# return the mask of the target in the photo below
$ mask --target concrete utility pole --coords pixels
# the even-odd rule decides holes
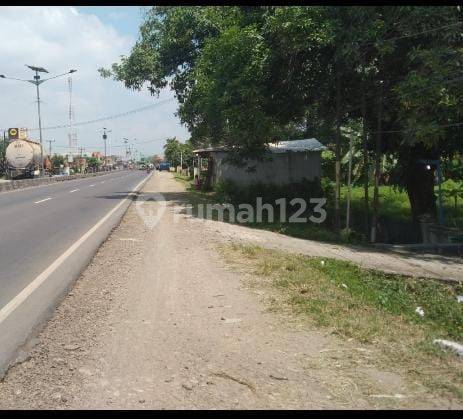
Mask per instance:
[[[106,145],[107,135],[105,131],[104,131],[103,135],[104,145],[104,165],[106,169],[107,157]]]
[[[5,176],[7,175],[6,160],[6,152],[5,154],[6,148],[6,142],[7,144],[6,137],[6,131],[7,133],[6,129],[3,133],[3,146],[1,160],[1,166],[2,170]]]
[[[51,160],[52,152],[52,143],[56,142],[54,141],[56,140],[46,140],[49,144],[49,155]]]
[[[37,102],[38,110],[39,134],[41,149],[41,163],[40,167],[41,175],[42,177],[44,173],[43,156],[43,145],[42,128],[41,119],[40,96],[39,85],[49,80],[62,76],[73,73],[77,71],[73,69],[65,73],[61,74],[41,80],[39,73],[50,73],[42,67],[38,67],[34,66],[26,65],[30,69],[35,72],[34,80],[29,80],[14,78],[6,77],[4,74],[0,75],[0,78],[6,79],[26,82],[34,84],[36,87]]]
[[[127,138],[123,138],[125,147],[125,158],[126,162],[128,158],[128,149],[127,145],[129,140]]]
[[[106,171],[107,165],[107,143],[106,143],[108,136],[107,138],[107,133],[113,132],[111,130],[107,130],[104,126],[103,128],[103,133],[102,137],[104,142],[104,166]]]
[[[41,121],[40,97],[39,88],[40,80],[39,71],[49,72],[44,69],[37,69],[36,67],[35,71],[36,73],[34,77],[35,81],[37,96],[38,115],[39,129],[39,134],[41,149],[41,156],[40,175],[43,176],[44,172],[43,150],[42,130]],[[28,67],[30,68],[34,70],[32,67]]]

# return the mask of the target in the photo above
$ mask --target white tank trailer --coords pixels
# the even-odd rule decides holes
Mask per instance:
[[[27,139],[18,139],[10,142],[6,149],[5,154],[7,165],[7,174],[10,179],[21,178],[31,178],[40,175],[41,149],[41,144]],[[43,157],[45,161],[46,156],[45,151]]]

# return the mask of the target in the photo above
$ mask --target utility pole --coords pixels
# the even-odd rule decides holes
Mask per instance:
[[[77,134],[73,126],[75,118],[74,107],[72,101],[72,77],[68,77],[69,104],[69,123],[68,130],[69,150],[69,154],[71,157],[72,162],[72,157],[77,150]]]
[[[106,143],[108,136],[107,138],[107,133],[110,133],[111,131],[112,130],[107,130],[104,126],[103,129],[103,133],[102,137],[104,142],[104,167],[106,171],[107,165],[107,143]]]
[[[6,159],[6,131],[4,131],[3,134],[3,145],[1,159],[1,165],[2,163],[1,169],[5,176],[7,176]]]
[[[41,156],[40,175],[43,176],[44,174],[44,170],[43,151],[42,131],[41,120],[40,96],[39,90],[40,78],[38,72],[43,70],[48,73],[45,69],[40,70],[36,68],[35,71],[36,73],[34,77],[35,81],[37,96],[38,115],[39,129],[39,134],[41,149]]]
[[[51,160],[52,152],[52,143],[56,142],[54,141],[56,140],[46,140],[49,144],[49,155]]]
[[[127,138],[123,138],[124,142],[125,150],[125,158],[127,162],[128,156],[128,149],[127,145],[129,140]]]
[[[106,145],[107,135],[105,130],[103,134],[104,146],[104,166],[106,170],[107,156]]]

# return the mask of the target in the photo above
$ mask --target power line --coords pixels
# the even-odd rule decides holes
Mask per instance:
[[[463,80],[463,74],[461,76],[446,80],[442,80],[431,83],[424,87],[416,89],[407,90],[406,94],[411,94],[420,92],[425,91],[434,87],[447,84],[448,83],[452,83]],[[362,108],[362,104],[357,104],[350,107],[346,108],[346,112],[351,112]],[[383,100],[387,100],[397,98],[400,96],[400,93],[394,93],[384,97]],[[457,72],[451,74],[461,73],[461,71]]]
[[[458,22],[451,24],[431,29],[412,34],[408,35],[405,35],[397,37],[382,39],[377,40],[369,43],[369,44],[373,44],[377,42],[385,42],[398,40],[413,37],[419,36],[424,34],[434,32],[440,30],[449,28],[461,25],[463,24],[463,22]]]
[[[161,101],[157,102],[153,104],[121,113],[113,115],[86,121],[74,123],[73,126],[78,126],[87,125],[104,121],[112,119],[116,119],[122,117],[147,110],[169,102],[175,100],[175,98],[171,98]],[[49,130],[67,128],[69,127],[69,124],[62,124],[54,126],[46,127],[42,127],[42,130]],[[31,128],[33,129],[28,129],[28,131],[35,131],[39,128]],[[0,130],[6,130],[6,128]]]
[[[392,130],[380,131],[383,133],[398,133],[411,132],[416,131],[416,129],[410,128],[409,129],[399,130]],[[445,128],[461,126],[463,125],[463,122],[457,122],[459,123],[448,124],[442,125],[438,125],[434,127],[436,128]],[[373,133],[378,133],[378,131],[373,131]]]
[[[364,43],[360,43],[360,47],[364,47],[369,45],[373,45],[379,42],[388,42],[403,39],[410,38],[445,29],[449,29],[463,24],[463,22],[455,22],[455,23],[442,26],[427,30],[414,33],[407,35],[381,39],[382,38],[376,39],[376,40]]]
[[[150,140],[134,142],[131,142],[132,145],[139,145],[156,142],[159,141],[164,141],[168,138],[166,137],[164,138],[159,138]],[[84,143],[83,147],[88,148],[93,148],[98,149],[99,147],[99,145],[85,145]],[[121,144],[123,145],[111,145],[112,148],[116,148],[125,147],[125,144]],[[58,145],[54,147],[61,148],[67,148],[67,146]]]

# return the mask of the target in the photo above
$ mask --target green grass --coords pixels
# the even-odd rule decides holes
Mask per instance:
[[[289,223],[277,222],[245,223],[249,227],[267,230],[303,239],[332,243],[339,243],[344,244],[351,243],[369,245],[369,235],[365,230],[365,223],[363,193],[363,187],[352,187],[351,216],[351,227],[355,233],[349,236],[336,234],[331,227],[333,211],[333,203],[329,201],[326,207],[328,214],[328,219],[324,224],[306,223]],[[398,238],[397,243],[412,242],[421,242],[420,233],[411,224],[411,211],[407,193],[399,191],[389,186],[380,186],[380,215],[392,237]],[[214,203],[221,202],[220,196],[213,191],[209,192],[195,190],[192,185],[192,179],[174,172],[174,178],[185,185],[193,203]],[[452,199],[445,199],[446,206],[445,211],[447,225],[453,226],[458,225],[463,228],[463,198],[460,203],[456,217]],[[347,187],[343,186],[341,190],[341,201],[342,225],[345,225],[345,215]],[[372,205],[373,187],[369,191],[370,210]]]
[[[463,365],[454,354],[444,352],[433,344],[433,339],[442,338],[461,342],[463,335],[463,305],[457,302],[456,295],[463,293],[463,286],[456,284],[451,285],[428,279],[424,280],[366,270],[348,262],[324,258],[314,258],[251,246],[230,245],[222,253],[230,263],[239,263],[240,267],[246,266],[261,279],[260,285],[267,284],[279,291],[281,298],[273,303],[276,308],[286,306],[318,327],[332,329],[335,334],[345,338],[352,338],[362,343],[373,345],[382,352],[382,360],[377,360],[402,371],[410,371],[414,379],[419,379],[427,386],[443,393],[449,392],[463,399]],[[418,306],[422,307],[425,314],[423,318],[414,312]]]
[[[317,224],[309,223],[300,224],[276,222],[272,223],[264,222],[262,223],[247,223],[249,227],[271,231],[289,236],[308,240],[312,240],[330,243],[348,243],[348,240],[343,239],[342,237],[338,237],[333,231]]]
[[[381,215],[399,221],[410,221],[411,217],[411,211],[408,197],[406,193],[407,192],[395,190],[392,186],[380,186],[379,191]],[[364,192],[363,187],[357,186],[352,188],[351,192],[352,200],[351,202],[353,214],[363,218],[364,204]],[[344,208],[347,202],[347,186],[341,186],[341,202]],[[369,187],[369,202],[371,207],[373,199],[374,187]]]
[[[380,202],[380,216],[386,219],[392,220],[399,223],[409,223],[411,219],[411,208],[407,193],[394,188],[391,186],[380,186],[379,190]],[[459,199],[456,212],[453,199],[444,195],[443,197],[445,224],[451,226],[457,226],[463,229],[463,199]],[[351,204],[354,224],[361,226],[364,216],[364,191],[362,186],[357,186],[352,188],[352,199]],[[347,186],[341,186],[341,205],[345,213],[346,200],[347,198]],[[370,209],[372,204],[374,188],[370,186],[369,191],[369,197]],[[435,193],[437,197],[438,188],[435,186]]]

